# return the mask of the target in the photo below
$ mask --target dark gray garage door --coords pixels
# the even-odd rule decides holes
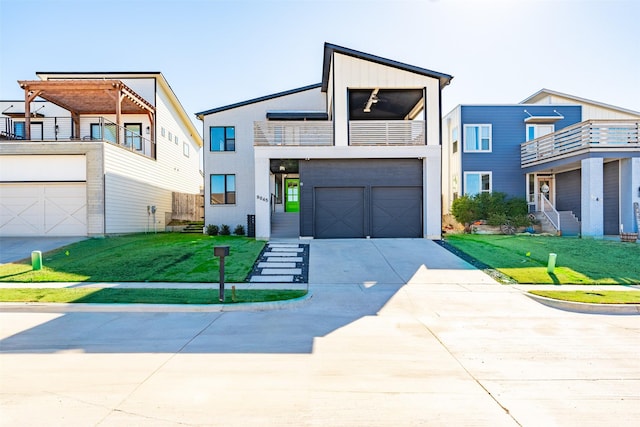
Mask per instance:
[[[421,237],[422,227],[422,187],[372,187],[371,192],[372,220],[372,232],[371,237],[404,237],[408,238]]]
[[[315,188],[314,194],[315,198],[314,206],[315,230],[314,236],[317,238],[359,238],[364,237],[364,187],[354,187],[322,188]]]

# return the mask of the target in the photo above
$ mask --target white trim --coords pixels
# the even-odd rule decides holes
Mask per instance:
[[[488,123],[484,123],[476,124],[470,123],[468,124],[464,124],[463,129],[462,141],[463,147],[463,152],[468,153],[492,153],[492,124]],[[480,149],[472,150],[467,149],[467,143],[466,145],[467,135],[467,128],[473,127],[480,129],[485,126],[489,128],[489,146],[488,150],[484,150]]]

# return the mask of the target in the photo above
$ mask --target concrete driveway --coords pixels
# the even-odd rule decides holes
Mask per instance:
[[[310,426],[414,426],[422,425],[563,426],[639,425],[640,419],[640,317],[567,313],[538,304],[514,288],[498,283],[428,240],[375,239],[310,241],[310,301],[278,310],[247,312],[83,312],[53,313],[45,311],[0,313],[0,410],[4,425],[49,425],[258,426],[273,425]]]
[[[30,258],[32,251],[40,251],[43,253],[86,239],[88,237],[0,237],[0,264],[8,263],[18,261],[26,258]]]

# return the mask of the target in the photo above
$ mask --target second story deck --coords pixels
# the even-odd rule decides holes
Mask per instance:
[[[259,121],[254,123],[254,145],[259,146],[330,146],[335,145],[334,125],[332,121]],[[391,146],[406,145],[425,145],[425,122],[420,120],[350,120],[349,125],[349,133],[348,137],[349,145],[370,146],[376,146],[387,145]]]
[[[640,120],[587,120],[521,144],[521,167],[532,166],[587,152],[602,151],[614,151],[618,152],[633,151],[640,151]]]
[[[120,126],[103,117],[85,116],[80,117],[79,134],[76,130],[72,117],[50,117],[32,118],[29,125],[30,129],[28,138],[24,119],[15,119],[4,117],[0,119],[0,142],[23,143],[41,142],[46,143],[62,143],[70,141],[79,142],[105,142],[150,158],[155,158],[156,152],[155,142],[151,139],[143,136],[142,124]],[[149,125],[145,132],[150,133]]]

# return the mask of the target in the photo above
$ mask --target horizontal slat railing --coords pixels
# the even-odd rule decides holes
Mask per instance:
[[[80,116],[80,135],[75,135],[73,122],[70,117],[45,117],[31,120],[31,142],[100,141],[107,142],[148,157],[155,157],[155,142],[137,133],[116,124],[102,117]],[[25,138],[24,121],[7,119],[0,120],[0,141],[26,142]],[[94,136],[90,133],[92,125],[97,125]]]
[[[425,145],[425,122],[416,120],[414,121],[380,121],[369,120],[365,121],[349,121],[349,145]]]
[[[254,123],[254,145],[259,146],[330,146],[334,144],[333,131],[333,122],[329,121],[259,121]]]
[[[568,127],[555,132],[521,144],[521,165],[525,166],[538,161],[551,159],[558,156],[582,149],[596,147],[605,149],[609,148],[613,150],[634,145],[640,148],[640,121],[628,120],[589,120]]]

